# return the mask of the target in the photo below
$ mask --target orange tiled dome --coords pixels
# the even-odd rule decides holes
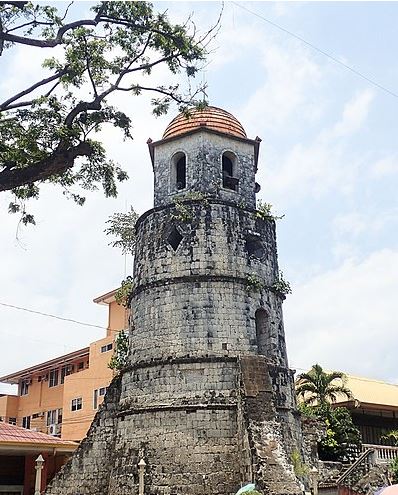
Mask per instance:
[[[167,127],[163,135],[163,139],[172,137],[184,134],[198,128],[203,127],[234,136],[242,138],[247,138],[246,132],[238,120],[233,115],[226,111],[216,107],[209,106],[201,110],[193,110],[190,117],[188,118],[181,114],[174,118]]]

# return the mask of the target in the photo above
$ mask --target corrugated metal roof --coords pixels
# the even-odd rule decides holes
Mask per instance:
[[[192,109],[189,117],[187,117],[183,114],[180,114],[172,120],[166,129],[163,135],[163,139],[181,135],[199,128],[208,128],[221,133],[227,134],[241,138],[247,138],[246,132],[238,120],[230,113],[222,109],[212,106],[208,106],[202,110]]]
[[[344,385],[350,389],[354,397],[359,403],[366,404],[371,404],[381,406],[398,407],[398,385],[392,384],[377,380],[349,375],[346,375],[348,380]],[[347,399],[342,397],[337,400],[337,403],[342,403],[347,402]]]

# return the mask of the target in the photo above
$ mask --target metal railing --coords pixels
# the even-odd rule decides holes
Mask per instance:
[[[336,482],[337,486],[342,486],[351,487],[361,479],[368,472],[375,462],[374,457],[375,451],[373,447],[369,448],[366,448],[353,464],[338,478]]]

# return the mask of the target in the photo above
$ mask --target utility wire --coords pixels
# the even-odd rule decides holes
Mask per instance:
[[[103,329],[106,329],[106,327],[79,321],[74,319],[61,317],[56,315],[46,313],[18,306],[0,302],[0,305],[3,306],[11,308],[20,310],[31,313],[49,317],[60,320],[75,323],[81,325],[86,326]]]
[[[249,13],[257,17],[271,25],[295,38],[310,47],[333,61],[338,64],[342,66],[363,79],[377,87],[387,93],[397,98],[398,98],[398,94],[392,91],[378,83],[374,80],[366,76],[357,70],[341,61],[332,55],[319,48],[298,35],[297,35],[263,16],[234,1],[230,2],[235,5]]]

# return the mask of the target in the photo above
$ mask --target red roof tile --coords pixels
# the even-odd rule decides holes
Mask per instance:
[[[75,442],[63,440],[57,437],[49,435],[6,423],[0,421],[0,445],[3,443],[38,444],[54,445],[54,447],[61,445],[66,446],[68,445],[73,446],[77,446]]]
[[[242,138],[247,138],[246,132],[241,124],[233,115],[226,111],[216,107],[209,106],[201,110],[192,110],[191,114],[188,118],[184,114],[180,114],[172,120],[166,129],[163,135],[163,139],[181,135],[199,128],[207,128],[219,132]]]

